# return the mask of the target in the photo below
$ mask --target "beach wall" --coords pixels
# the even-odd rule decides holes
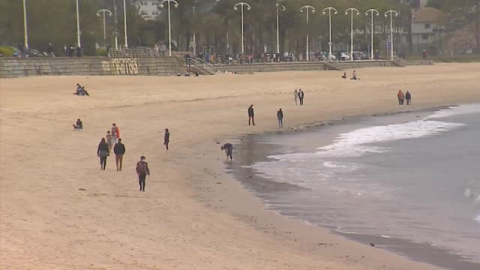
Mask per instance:
[[[248,73],[257,72],[266,72],[289,71],[300,71],[323,70],[336,70],[353,69],[369,67],[390,67],[396,65],[391,61],[373,61],[329,62],[312,61],[310,62],[291,62],[269,63],[259,63],[235,65],[214,65],[217,70],[224,72]]]
[[[59,58],[36,58],[24,59],[18,58],[0,59],[0,78],[22,77],[27,76],[62,75],[83,75],[92,76],[97,75],[101,76],[106,75],[146,75],[163,76],[176,75],[180,73],[185,73],[186,69],[182,58],[173,57],[149,58],[118,58],[96,57],[68,58]]]

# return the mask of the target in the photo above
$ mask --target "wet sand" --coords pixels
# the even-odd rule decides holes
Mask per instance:
[[[265,210],[261,202],[243,189],[224,169],[225,157],[217,142],[236,142],[244,134],[271,131],[277,129],[276,112],[280,106],[285,111],[284,128],[299,128],[310,123],[340,119],[351,116],[394,112],[411,108],[398,107],[395,96],[398,89],[410,90],[413,95],[413,109],[480,101],[479,80],[480,64],[454,64],[423,67],[363,69],[357,72],[362,81],[341,81],[339,72],[291,72],[238,75],[225,74],[205,77],[38,77],[0,80],[0,269],[434,269],[428,265],[420,264],[391,253],[347,240],[324,229],[306,225],[300,221],[287,219]],[[106,171],[100,171],[96,147],[113,122],[117,123],[127,149],[123,173],[115,170],[113,156],[109,157]],[[134,164],[142,154],[146,156],[153,176],[147,180],[146,193],[139,193]],[[305,91],[305,107],[295,106],[293,102],[293,90],[299,87]],[[246,110],[251,103],[255,105],[257,127],[248,127]],[[86,85],[91,97],[72,96],[76,82]],[[162,145],[164,128],[169,128],[171,133],[170,151],[166,152]],[[71,126],[78,117],[84,121],[85,130],[74,132]]]

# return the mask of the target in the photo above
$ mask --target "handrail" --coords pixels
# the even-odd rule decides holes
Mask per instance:
[[[216,73],[217,71],[213,65],[207,62],[202,59],[198,58],[188,58],[188,62],[189,66],[193,66],[202,70],[208,74],[212,75]]]

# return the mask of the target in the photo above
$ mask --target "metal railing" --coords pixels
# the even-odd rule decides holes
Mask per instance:
[[[187,64],[190,71],[196,71],[202,74],[206,74],[213,75],[217,72],[217,69],[211,64],[199,58],[188,58],[187,60]]]

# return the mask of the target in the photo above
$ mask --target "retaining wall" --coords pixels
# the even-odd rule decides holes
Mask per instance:
[[[16,58],[0,59],[0,78],[31,76],[56,75],[86,75],[90,76],[97,75],[146,75],[165,76],[183,74],[186,70],[184,60],[181,58],[172,57],[152,58],[117,58],[95,57],[83,57],[81,58],[32,58],[26,59]]]
[[[354,69],[368,67],[377,67],[386,66],[390,67],[395,65],[390,61],[372,61],[338,62],[328,62],[313,61],[309,62],[291,62],[269,63],[255,63],[251,64],[229,65],[214,65],[217,70],[221,71],[242,73],[259,72],[293,71],[322,70],[333,70]]]

